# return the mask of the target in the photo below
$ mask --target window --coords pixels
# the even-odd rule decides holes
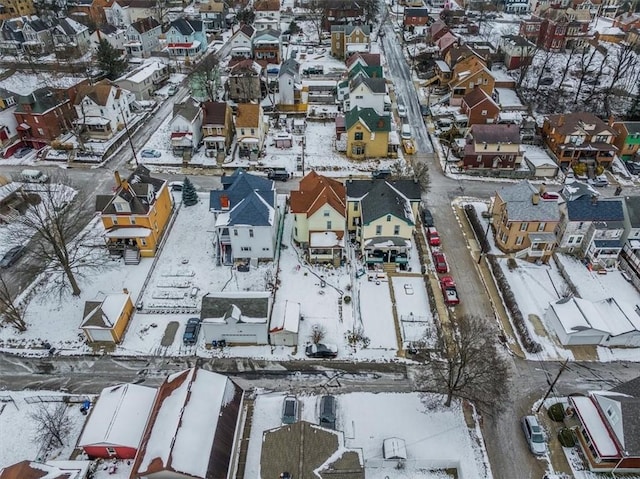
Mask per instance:
[[[528,227],[528,223],[524,222],[520,224],[520,231],[527,231]]]
[[[115,448],[107,447],[106,450],[108,455],[111,456],[115,456],[116,454],[116,450]]]
[[[357,141],[362,141],[363,139],[363,132],[356,132],[354,135],[354,140]]]
[[[486,116],[488,114],[487,110],[482,110],[481,113],[482,116]]]
[[[387,215],[386,220],[388,222],[392,221],[391,220],[391,215]]]
[[[112,219],[112,221],[114,225],[118,225],[118,219],[115,215]],[[113,205],[116,206],[116,211],[117,209],[117,203]]]
[[[138,241],[140,241],[141,246],[147,246],[147,242],[146,239],[142,238]]]
[[[399,225],[395,225],[394,228],[394,235],[396,235],[396,236],[400,234],[400,227]]]
[[[157,221],[155,221],[154,224],[154,228],[157,233],[158,231],[159,230]]]
[[[254,231],[253,229],[249,229],[249,237],[252,238],[254,237]]]
[[[538,224],[538,226],[537,231],[540,232],[544,231],[546,226],[546,223],[542,222]]]
[[[251,251],[251,247],[249,246],[242,246],[241,249],[241,251],[246,252]]]
[[[353,205],[353,209],[355,212],[359,211],[359,203],[355,202]],[[640,234],[640,231],[639,231],[635,234]]]
[[[234,236],[238,237],[236,236],[238,236],[238,231],[239,230],[235,229],[232,231],[234,232]]]
[[[523,237],[519,236],[518,236],[516,240],[516,245],[522,245],[523,241]]]
[[[376,235],[381,235],[382,233],[382,227],[381,225],[377,225],[376,228]]]
[[[130,219],[131,224],[134,225],[136,224],[136,219],[133,215]]]
[[[298,235],[298,232],[297,227],[294,227],[294,234],[297,238]]]
[[[578,225],[578,228],[576,229],[580,229],[579,230],[583,228],[584,224],[584,222],[580,222]]]
[[[332,226],[332,222],[331,221],[327,221],[327,224],[326,229],[331,230]]]
[[[43,135],[45,134],[43,129],[42,128],[38,128],[38,132],[41,136],[45,136]]]
[[[329,217],[330,215],[330,211],[327,209],[323,211],[324,218],[325,217]]]

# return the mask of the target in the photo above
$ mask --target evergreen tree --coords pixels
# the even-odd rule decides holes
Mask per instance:
[[[126,68],[126,61],[122,59],[118,51],[106,40],[101,39],[96,52],[96,61],[100,69],[105,71],[109,80],[114,80],[121,76],[124,72]]]
[[[185,207],[196,205],[199,201],[195,188],[191,181],[186,177],[183,182],[182,195],[182,201]]]

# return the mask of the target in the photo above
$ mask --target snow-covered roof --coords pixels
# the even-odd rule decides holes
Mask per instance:
[[[274,306],[274,313],[271,320],[269,332],[273,333],[282,331],[292,333],[298,333],[300,321],[300,303],[286,300],[284,303],[284,308],[282,308],[280,303],[276,309]],[[276,311],[283,314],[275,314],[275,311]]]
[[[391,437],[393,438],[388,438],[383,441],[383,453],[384,459],[407,459],[407,454],[405,441],[403,439],[395,437]]]
[[[532,164],[537,167],[550,165],[553,166],[557,166],[557,165],[547,152],[546,150],[538,146],[532,145],[523,144],[521,147],[526,158]]]
[[[151,61],[142,65],[131,72],[127,73],[121,77],[116,80],[116,84],[121,81],[129,81],[133,83],[140,83],[146,80],[150,77],[154,75],[156,71],[163,70],[166,66],[159,62],[155,61]]]
[[[33,74],[33,73],[17,72],[12,75],[0,81],[0,88],[19,95],[28,96],[36,90],[47,87],[57,89],[67,89],[77,85],[86,80],[84,77],[60,76],[50,72]]]
[[[150,228],[140,227],[116,227],[111,229],[105,233],[105,237],[110,238],[144,238],[150,236],[152,232]]]
[[[333,247],[337,246],[342,247],[344,244],[342,238],[338,238],[338,235],[333,231],[326,231],[322,232],[310,232],[310,247]]]
[[[615,336],[636,331],[640,333],[640,317],[633,307],[628,305],[621,307],[614,298],[608,298],[601,301],[594,302],[581,298],[574,297],[570,298],[564,298],[550,305],[558,318],[560,323],[567,334],[585,331],[594,330]]]
[[[112,446],[122,446],[135,448],[139,445],[156,393],[156,389],[145,386],[130,384],[122,384],[103,389],[91,411],[91,415],[88,419],[78,443],[80,447],[99,445]]]
[[[599,413],[595,404],[590,397],[578,396],[570,396],[570,400],[574,407],[590,437],[600,457],[616,457],[618,454],[618,450],[602,418]]]

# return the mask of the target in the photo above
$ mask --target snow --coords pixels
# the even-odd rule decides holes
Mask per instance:
[[[436,346],[437,340],[437,332],[433,316],[431,312],[426,292],[424,280],[421,276],[405,277],[394,276],[392,279],[392,285],[394,293],[397,317],[401,327],[402,339],[406,343],[420,344],[430,348]]]
[[[7,90],[15,94],[23,96],[28,96],[36,90],[47,87],[52,88],[68,89],[86,80],[84,77],[64,76],[53,74],[51,72],[43,73],[30,73],[18,71],[4,79],[0,80],[0,88]]]
[[[327,231],[323,232],[314,232],[310,233],[310,247],[331,247],[339,245],[343,243],[342,241],[338,240],[337,234],[332,231]]]
[[[576,396],[572,396],[571,399],[576,411],[580,417],[582,422],[591,438],[596,449],[601,457],[615,457],[619,454],[616,445],[609,433],[608,429],[599,413],[595,404],[590,397]]]
[[[547,152],[545,149],[539,146],[523,144],[519,147],[521,147],[525,157],[535,166],[543,166],[547,165],[558,166],[555,162]]]

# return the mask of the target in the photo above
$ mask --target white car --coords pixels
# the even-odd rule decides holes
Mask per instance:
[[[405,106],[401,104],[398,104],[397,107],[397,112],[399,117],[402,118],[406,117],[407,115],[407,110]]]

